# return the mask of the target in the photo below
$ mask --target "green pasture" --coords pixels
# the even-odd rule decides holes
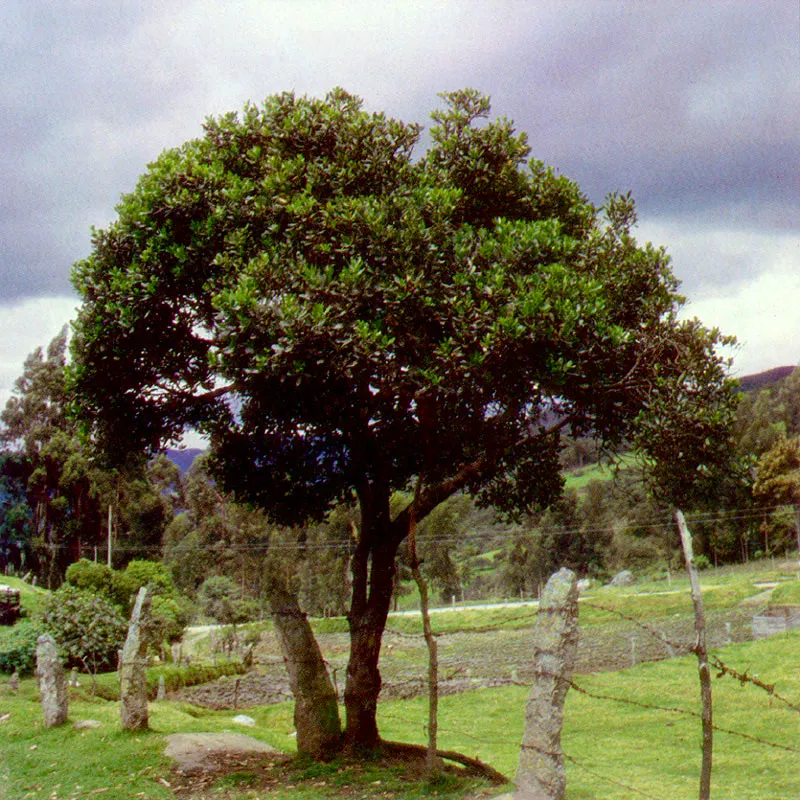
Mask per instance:
[[[292,704],[245,709],[258,725],[246,730],[231,722],[236,711],[212,711],[183,702],[150,703],[150,731],[131,735],[120,731],[115,674],[98,676],[98,693],[93,695],[89,676],[81,677],[82,687],[70,689],[69,724],[57,729],[43,729],[35,680],[24,679],[16,695],[0,677],[0,800],[72,800],[105,796],[123,800],[174,797],[168,784],[175,778],[163,754],[166,735],[177,732],[245,731],[286,753],[294,752]],[[680,800],[696,797],[700,759],[700,720],[699,693],[696,659],[687,656],[615,672],[576,676],[576,683],[585,693],[569,691],[563,739],[568,765],[568,800],[609,800],[647,796],[661,800]],[[730,668],[774,687],[773,696],[752,684],[723,675],[714,678],[715,738],[713,797],[758,800],[800,797],[800,782],[796,767],[800,741],[800,631],[722,648],[715,653]],[[208,798],[235,800],[342,797],[464,798],[477,784],[450,776],[433,786],[421,780],[412,784],[398,769],[370,760],[356,768],[338,762],[319,766],[298,761],[281,773],[285,788],[268,795],[253,788],[257,777],[244,769],[219,778]],[[440,698],[440,747],[476,756],[513,778],[517,765],[527,689],[518,685],[462,693]],[[734,609],[744,602],[756,609],[769,602],[779,605],[800,604],[800,585],[793,564],[768,561],[745,568],[706,571],[701,575],[706,610]],[[616,589],[593,589],[581,601],[581,626],[604,626],[623,615],[644,621],[692,614],[687,580],[675,579]],[[536,608],[513,605],[495,609],[461,609],[432,615],[435,631],[474,633],[502,661],[504,632],[533,625]],[[384,738],[425,744],[428,707],[425,698],[381,702],[378,721]],[[388,628],[414,634],[421,629],[418,615],[392,615]],[[312,620],[319,634],[346,632],[345,619]],[[22,589],[25,607],[38,602],[43,593],[8,578]],[[88,718],[102,723],[97,729],[75,731],[72,723]],[[181,681],[177,666],[164,665],[171,684]],[[421,652],[412,668],[425,670]],[[242,627],[269,630],[268,622]],[[764,584],[778,584],[768,599]],[[460,654],[468,662],[470,650]]]
[[[246,710],[257,722],[256,728],[242,729],[231,722],[234,711],[210,711],[184,703],[166,702],[150,704],[151,731],[132,735],[119,731],[119,704],[91,698],[84,690],[70,690],[70,721],[97,719],[102,727],[79,732],[68,726],[44,730],[34,681],[28,678],[13,696],[5,685],[0,688],[0,726],[0,765],[7,800],[68,800],[108,793],[116,800],[172,797],[164,782],[173,779],[163,752],[167,733],[242,730],[287,753],[294,749],[291,703]],[[568,760],[568,800],[612,800],[635,797],[637,792],[665,800],[696,797],[700,754],[700,720],[687,712],[700,712],[696,659],[688,657],[641,665],[628,670],[576,677],[576,683],[586,694],[571,690],[567,700],[563,745]],[[714,679],[714,722],[720,729],[715,734],[713,797],[743,800],[798,797],[800,789],[796,766],[800,742],[798,712],[756,686],[723,675]],[[440,747],[476,756],[512,778],[517,768],[527,689],[511,686],[440,698]],[[773,686],[778,697],[800,704],[800,635],[791,632],[764,640],[720,649],[716,654],[729,666]],[[317,765],[298,763],[289,775],[289,786],[270,797],[276,800],[332,796],[353,777],[345,764]],[[384,738],[425,744],[427,705],[424,698],[382,703],[378,714]],[[358,772],[364,797],[432,797],[434,787],[408,786],[405,795],[393,795],[402,778],[390,769],[369,763]],[[246,772],[219,780],[218,796],[238,800],[259,796],[249,792]],[[446,781],[438,787],[436,797],[462,797],[465,784]]]

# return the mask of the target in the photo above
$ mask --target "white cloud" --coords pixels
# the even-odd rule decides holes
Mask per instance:
[[[0,305],[0,330],[4,333],[0,339],[0,408],[4,407],[11,394],[16,380],[22,373],[25,358],[39,346],[44,349],[47,345],[75,315],[77,299],[69,297],[40,297],[19,302],[13,305]]]
[[[797,308],[797,299],[800,294],[800,269],[791,273],[777,270],[760,276],[751,281],[734,287],[729,291],[687,304],[686,315],[699,317],[706,325],[720,328],[723,332],[735,334],[740,346],[734,354],[735,373],[741,376],[777,366],[797,365],[800,361],[800,321]]]
[[[672,259],[674,273],[682,280],[681,292],[689,299],[681,316],[698,318],[706,325],[719,328],[723,333],[736,336],[739,346],[733,354],[735,373],[743,375],[778,366],[800,363],[800,316],[797,311],[797,299],[800,294],[800,234],[780,233],[753,229],[725,230],[690,223],[683,220],[647,220],[637,228],[637,239],[665,246]],[[750,222],[744,217],[743,226]]]

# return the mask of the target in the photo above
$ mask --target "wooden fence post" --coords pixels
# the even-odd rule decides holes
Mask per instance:
[[[676,510],[675,515],[681,539],[687,571],[689,575],[692,598],[694,609],[696,641],[693,649],[697,657],[701,691],[702,711],[702,759],[700,783],[699,800],[709,800],[712,765],[713,739],[711,679],[707,651],[703,605],[701,589],[694,560],[691,535],[687,527],[682,511]]]

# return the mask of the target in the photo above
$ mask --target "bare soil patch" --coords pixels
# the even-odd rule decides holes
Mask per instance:
[[[274,752],[251,751],[243,740],[264,744],[241,734],[193,734],[183,738],[179,734],[172,737],[166,752],[178,761],[168,786],[178,800],[225,800],[231,797],[241,797],[243,790],[254,797],[265,798],[276,792],[299,785],[316,790],[321,798],[348,800],[365,797],[398,800],[407,796],[409,784],[419,784],[426,779],[424,754],[388,746],[385,751],[365,760],[338,760],[330,764],[313,764],[302,758]],[[471,770],[445,763],[442,770],[441,791],[432,788],[432,793],[445,798],[457,797],[466,800],[484,800],[497,794],[487,779],[480,782],[487,788],[476,788],[476,777]]]
[[[531,629],[454,633],[439,637],[440,695],[446,696],[474,689],[500,686],[515,682],[527,682],[531,679],[532,652]],[[632,622],[623,620],[605,625],[588,627],[581,632],[576,672],[580,674],[624,669],[635,663],[660,660],[689,653],[694,643],[693,621],[690,614],[648,622],[658,633],[659,637]],[[265,634],[255,653],[255,668],[245,676],[234,676],[182,690],[170,697],[217,710],[239,709],[285,701],[292,698],[286,673],[274,634]],[[383,682],[380,700],[407,699],[427,692],[427,649],[422,637],[402,636],[386,631],[380,666]],[[752,639],[752,607],[707,613],[707,632],[710,648]],[[317,636],[340,695],[347,656],[347,637],[344,633]],[[666,638],[673,650],[668,647],[660,637]]]

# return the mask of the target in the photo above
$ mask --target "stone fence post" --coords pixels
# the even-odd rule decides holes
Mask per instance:
[[[36,651],[36,670],[38,681],[45,727],[53,727],[66,723],[68,713],[67,686],[63,666],[58,655],[56,642],[51,634],[45,634],[38,637]]]
[[[562,569],[550,578],[541,597],[534,638],[534,679],[526,709],[525,726],[516,785],[515,800],[563,800],[566,788],[566,776],[561,741],[564,702],[571,682],[579,638],[578,621],[578,593],[576,577],[572,570]]]
[[[123,730],[139,730],[148,728],[148,712],[146,678],[147,643],[145,633],[150,611],[150,598],[146,587],[142,587],[138,592],[129,625],[126,641],[122,652],[120,670],[121,722]]]

